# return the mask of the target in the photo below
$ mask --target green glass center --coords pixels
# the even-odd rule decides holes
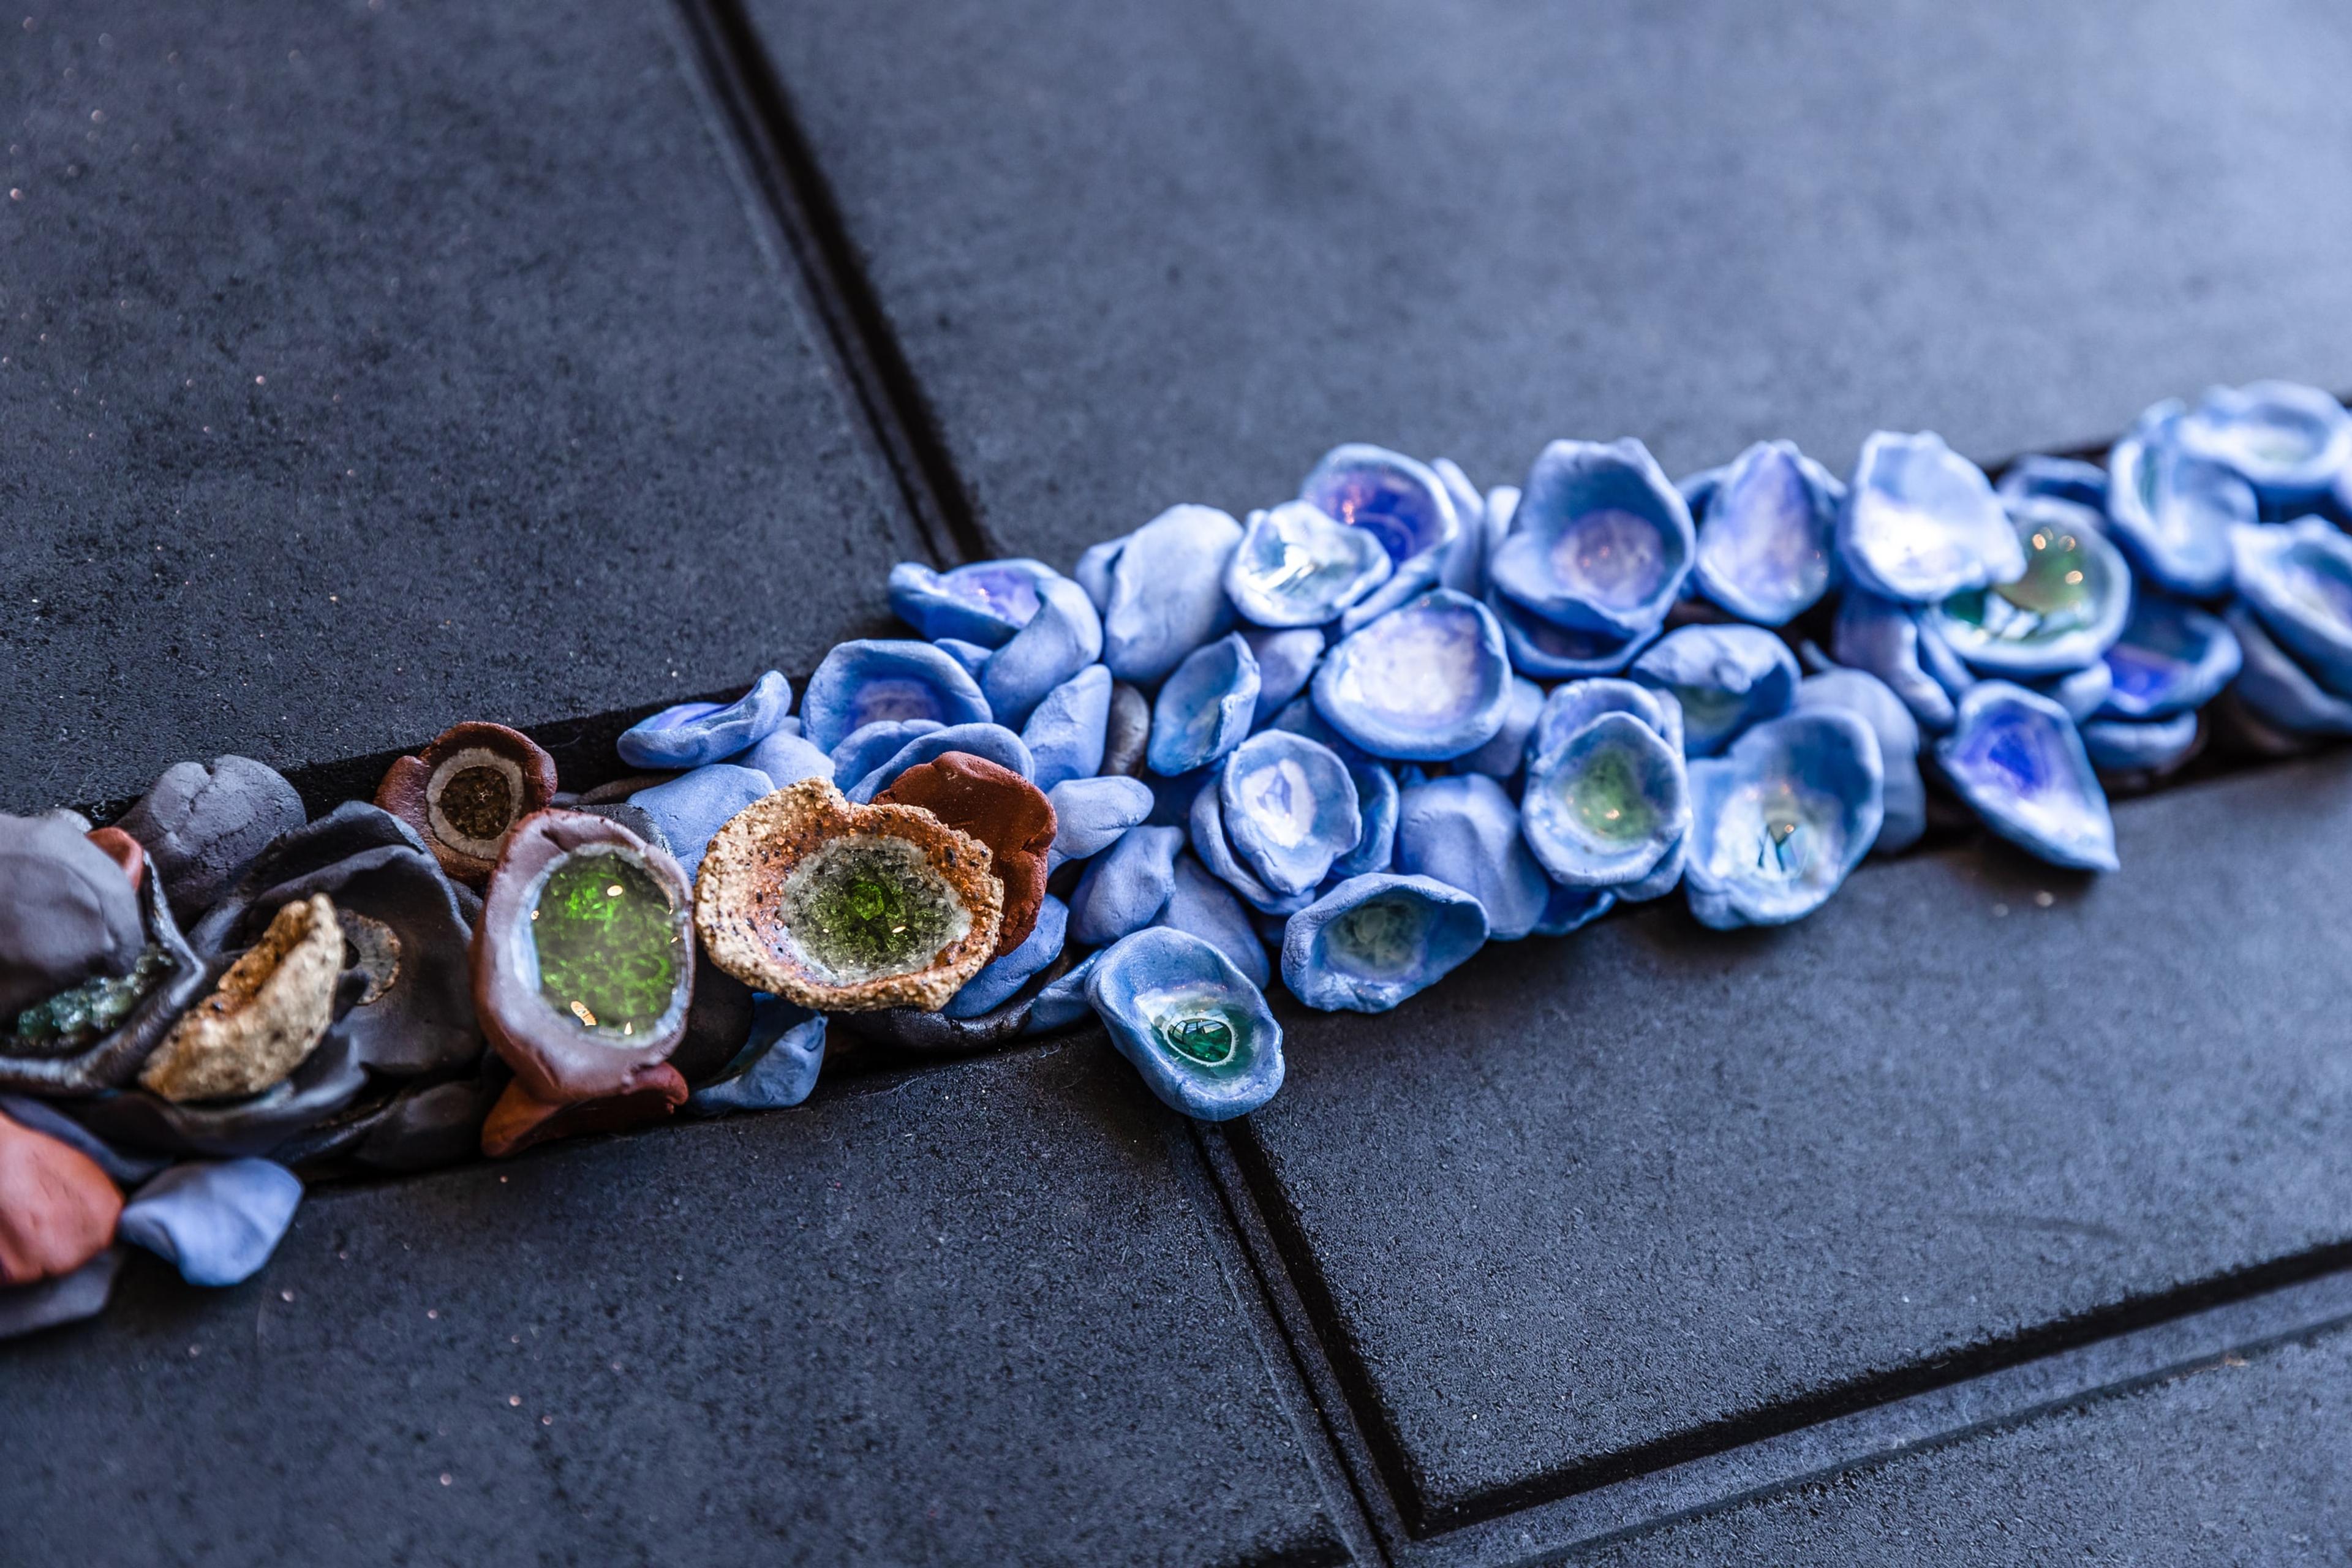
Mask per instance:
[[[1656,826],[1658,814],[1649,799],[1635,756],[1626,749],[1612,746],[1594,752],[1577,773],[1570,789],[1570,802],[1581,826],[1595,838],[1609,842],[1626,842],[1648,837]]]
[[[1162,1039],[1173,1052],[1204,1066],[1223,1066],[1232,1058],[1239,1044],[1237,1033],[1225,1016],[1210,1011],[1177,1015],[1161,1018],[1155,1025]]]
[[[531,915],[531,932],[539,962],[541,994],[552,1008],[599,1037],[628,1042],[659,1024],[671,1007],[687,958],[680,924],[663,886],[649,873],[620,855],[583,853],[571,856],[549,872]]]
[[[1402,900],[1371,900],[1359,905],[1330,922],[1327,940],[1333,955],[1346,958],[1350,965],[1376,973],[1400,972],[1409,967],[1414,959],[1423,921],[1413,906]]]
[[[1979,628],[1992,637],[2012,642],[2059,636],[2088,625],[2095,614],[2097,563],[2074,531],[2042,522],[2021,534],[2028,565],[2022,577],[1990,589],[1969,590],[1947,601],[1943,609],[1954,621]]]
[[[89,1047],[121,1026],[142,997],[171,971],[171,961],[161,947],[150,946],[142,952],[129,974],[118,977],[97,977],[60,992],[18,1013],[5,1054],[36,1057],[70,1054]]]
[[[971,930],[970,916],[959,898],[916,845],[895,837],[861,835],[832,839],[803,859],[786,880],[780,917],[805,958],[839,983],[851,984],[927,968],[939,952]]]

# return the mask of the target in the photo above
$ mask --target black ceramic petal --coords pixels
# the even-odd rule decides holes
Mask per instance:
[[[1071,967],[1072,954],[1066,950],[1030,979],[1012,999],[992,1012],[967,1018],[952,1018],[943,1012],[928,1012],[909,1007],[830,1015],[830,1026],[845,1030],[869,1044],[928,1057],[967,1055],[1006,1044],[1017,1037],[1027,1023],[1034,996]]]
[[[140,802],[116,824],[141,843],[162,875],[175,912],[182,920],[194,921],[241,878],[257,856],[281,835],[301,826],[305,816],[299,794],[286,779],[264,763],[242,756],[224,755],[208,764],[186,761],[167,770]]]
[[[142,1089],[128,1089],[63,1103],[63,1108],[90,1131],[110,1142],[177,1154],[214,1157],[267,1156],[352,1104],[368,1087],[368,1074],[357,1058],[352,1039],[331,1029],[289,1079],[259,1094],[235,1101],[175,1104]]]
[[[135,1075],[179,1016],[200,997],[207,982],[206,966],[181,934],[162,886],[163,878],[150,871],[142,889],[147,938],[163,955],[170,969],[139,1001],[120,1026],[84,1049],[69,1055],[27,1054],[14,1035],[0,1034],[0,1089],[24,1090],[47,1096],[89,1095],[126,1083]]]

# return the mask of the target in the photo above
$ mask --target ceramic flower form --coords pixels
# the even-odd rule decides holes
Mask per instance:
[[[1452,590],[1434,588],[1351,633],[1327,655],[1311,685],[1315,709],[1340,735],[1373,756],[1423,762],[1450,760],[1474,751],[1493,738],[1507,719],[1512,698],[1512,674],[1500,627],[1485,605]]]
[[[1546,699],[1545,689],[1529,679],[1514,676],[1511,700],[1503,725],[1486,744],[1457,759],[1454,766],[1462,771],[1477,772],[1506,781],[1516,775],[1524,764],[1527,743],[1542,711]]]
[[[1272,1098],[1283,1080],[1282,1034],[1258,989],[1216,948],[1197,937],[1166,927],[1153,927],[1123,938],[1097,957],[1087,984],[1087,995],[1107,1027],[1116,1048],[1135,1067],[1151,1091],[1170,1108],[1199,1120],[1223,1121],[1253,1112]]]
[[[1211,778],[1193,793],[1186,814],[1188,842],[1207,870],[1235,891],[1251,908],[1263,914],[1286,917],[1312,901],[1315,895],[1311,887],[1286,893],[1269,886],[1237,855],[1224,821],[1223,792],[1217,778]]]
[[[1989,680],[1971,689],[1959,705],[1953,733],[1937,744],[1937,761],[1959,795],[1994,831],[2052,864],[2097,871],[2117,868],[2112,821],[2105,794],[2074,724],[2055,702],[2008,682]]]
[[[1754,443],[1730,464],[1685,479],[1679,487],[1698,522],[1691,581],[1705,597],[1746,620],[1777,627],[1816,604],[1831,583],[1836,521],[1844,499],[1845,486],[1789,441]]]
[[[1330,622],[1393,576],[1395,567],[1380,533],[1372,527],[1352,527],[1339,521],[1310,502],[1298,500],[1251,513],[1224,577],[1225,591],[1244,619],[1265,627],[1314,627]]]
[[[1521,807],[1523,836],[1544,869],[1554,880],[1571,887],[1612,889],[1643,881],[1670,858],[1690,826],[1691,814],[1684,757],[1654,728],[1629,711],[1600,713],[1571,735],[1535,755]]]
[[[1795,705],[1798,710],[1836,710],[1852,713],[1868,725],[1878,742],[1882,769],[1884,812],[1880,831],[1873,847],[1874,853],[1895,854],[1915,844],[1926,831],[1927,792],[1918,762],[1920,731],[1909,710],[1884,682],[1863,669],[1833,668],[1808,678],[1800,684]]]
[[[1832,631],[1832,655],[1840,664],[1869,672],[1886,684],[1906,706],[1923,729],[1939,732],[1949,729],[1954,720],[1956,697],[1974,683],[1972,675],[1912,607],[1851,587],[1841,598]]]
[[[2288,525],[2241,525],[2231,530],[2234,584],[2276,641],[2296,658],[2322,686],[2338,696],[2352,696],[2352,538],[2321,518],[2307,517]]]
[[[973,563],[941,573],[917,563],[898,563],[888,574],[888,595],[892,610],[928,640],[951,638],[993,650],[1006,645],[1036,614],[1042,602],[1041,588],[1061,575],[1042,563],[1023,557]]]
[[[2011,503],[2009,510],[2026,566],[2015,578],[1960,592],[1924,610],[1920,618],[1960,658],[1981,673],[2021,679],[2058,674],[2094,664],[2120,634],[2129,614],[2133,583],[2124,558],[2105,537],[2099,515],[2069,501],[2037,496]]]
[[[1539,620],[1613,639],[1632,639],[1658,626],[1682,587],[1696,552],[1696,535],[1687,504],[1639,440],[1629,438],[1612,443],[1554,441],[1540,453],[1530,470],[1510,527],[1488,567],[1493,589]]]
[[[1620,672],[1660,634],[1657,626],[1629,637],[1559,626],[1542,619],[1492,589],[1491,584],[1484,601],[1501,626],[1511,664],[1522,674],[1544,679],[1572,679],[1584,677],[1612,675]]]
[[[2107,718],[2143,721],[2193,710],[2212,699],[2237,676],[2243,659],[2238,639],[2221,619],[2199,608],[2154,594],[2138,594],[2122,634],[2103,657],[2111,680],[2101,711]]]
[[[1037,584],[1038,607],[1018,632],[986,658],[977,676],[992,717],[1009,727],[1019,728],[1052,690],[1096,661],[1103,650],[1103,631],[1098,611],[1083,589],[1069,579],[1055,576]]]
[[[929,763],[953,751],[978,756],[1033,780],[1036,770],[1034,757],[1019,736],[1003,726],[988,722],[950,724],[923,731],[908,738],[881,763],[844,789],[848,799],[856,805],[869,802],[908,770]]]
[[[829,753],[853,731],[875,721],[924,720],[948,726],[991,721],[992,711],[977,683],[959,661],[929,643],[898,639],[858,639],[835,645],[812,677],[803,699],[803,734],[814,746]]]
[[[1427,877],[1373,874],[1349,879],[1287,921],[1282,945],[1284,984],[1306,1005],[1326,1011],[1384,1012],[1435,983],[1476,952],[1487,938],[1487,920],[1477,898]]]
[[[1687,626],[1669,633],[1633,661],[1629,674],[1633,682],[1673,694],[1681,715],[1684,753],[1695,757],[1717,753],[1749,724],[1784,713],[1792,703],[1801,674],[1793,653],[1779,637],[1759,627],[1746,626]]]
[[[2111,449],[2105,510],[2116,542],[2142,574],[2168,590],[2193,597],[2211,596],[2228,586],[2231,571],[2229,531],[2233,525],[2256,522],[2260,505],[2252,487],[2229,464],[2185,448],[2178,437],[2186,406],[2175,398],[2146,409],[2129,432]]]
[[[2332,395],[2315,387],[2267,380],[2238,388],[2213,386],[2180,421],[2177,436],[2185,451],[2224,464],[2243,477],[2266,501],[2276,506],[2306,504],[2325,494],[2352,463],[2352,417]]]
[[[2015,533],[1986,475],[1930,431],[1909,436],[1879,430],[1865,440],[1836,530],[1839,557],[1848,577],[1868,592],[1902,603],[1927,604],[2021,576],[2026,564]]]
[[[1235,615],[1224,589],[1224,575],[1241,542],[1243,528],[1229,515],[1213,508],[1180,504],[1129,535],[1090,549],[1080,562],[1077,577],[1103,607],[1103,660],[1117,679],[1151,685],[1164,678],[1188,653],[1231,629]]]
[[[1410,457],[1370,444],[1355,443],[1337,447],[1321,458],[1301,484],[1300,499],[1344,525],[1367,531],[1379,540],[1393,566],[1390,576],[1343,612],[1341,631],[1348,632],[1436,584],[1464,526],[1452,493],[1435,470]]]
[[[1545,918],[1552,900],[1553,885],[1522,836],[1519,808],[1491,777],[1465,773],[1420,783],[1402,790],[1395,866],[1402,874],[1426,876],[1475,897],[1486,912],[1491,937],[1514,942],[1531,933]]]
[[[730,703],[694,702],[672,706],[632,727],[619,737],[615,746],[623,761],[635,768],[684,770],[730,759],[751,749],[781,729],[793,701],[791,685],[780,672],[765,672],[745,696]]]
[[[1260,697],[1260,671],[1255,658],[1244,637],[1234,632],[1192,651],[1169,676],[1155,701],[1146,759],[1151,771],[1170,779],[1205,766],[1230,752],[1247,734]]]
[[[2325,689],[2301,665],[2273,641],[2258,616],[2242,601],[2225,611],[2225,622],[2242,651],[2242,668],[2231,690],[2256,717],[2290,735],[2352,735],[2352,700]]]
[[[2105,515],[2110,491],[2108,470],[2096,464],[2078,459],[2031,454],[2008,466],[1996,486],[1996,492],[2007,502],[2042,495],[2069,501]]]
[[[1804,917],[1823,903],[1872,847],[1883,819],[1883,779],[1878,745],[1867,724],[1848,711],[1800,711],[1757,725],[1740,737],[1722,757],[1695,762],[1689,768],[1693,818],[1685,881],[1692,912],[1703,923],[1717,929],[1785,923]]]
[[[2079,727],[2085,751],[2096,769],[2104,773],[2159,776],[2175,770],[2192,757],[2200,746],[2199,715],[2190,710],[2154,721],[2095,720]]]
[[[1356,785],[1346,763],[1329,748],[1289,731],[1269,730],[1247,740],[1227,758],[1216,782],[1223,828],[1236,855],[1264,886],[1283,896],[1310,891],[1324,880],[1338,858],[1356,847],[1362,831]]]

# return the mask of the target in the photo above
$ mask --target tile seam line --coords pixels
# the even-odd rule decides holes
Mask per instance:
[[[816,317],[901,497],[940,567],[1001,554],[980,522],[930,408],[864,267],[832,187],[793,111],[792,100],[740,0],[668,0],[743,170],[781,243],[782,254],[795,267]]]

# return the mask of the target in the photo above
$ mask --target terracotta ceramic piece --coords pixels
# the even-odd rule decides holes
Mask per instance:
[[[992,852],[992,869],[1002,888],[1002,912],[995,956],[1016,949],[1033,931],[1045,891],[1047,853],[1056,834],[1056,814],[1043,792],[1013,771],[966,752],[949,752],[930,763],[908,770],[875,798],[875,803],[921,806],[948,826],[981,840]]]
[[[548,805],[558,787],[554,759],[521,732],[490,722],[470,721],[450,728],[415,755],[396,759],[379,784],[373,802],[418,831],[447,876],[478,888],[488,879],[514,825]]]
[[[508,1086],[482,1125],[480,1145],[484,1155],[496,1158],[517,1152],[536,1143],[599,1131],[622,1131],[667,1119],[688,1099],[688,1089],[683,1078],[666,1063],[657,1063],[639,1076],[629,1090],[615,1095],[570,1102],[552,1102],[535,1098],[520,1077]]]
[[[67,1275],[89,1262],[110,1244],[122,1206],[121,1193],[93,1160],[62,1142],[0,1116],[0,1285],[17,1286]]]
[[[554,1106],[624,1094],[677,1076],[665,1063],[686,1032],[694,973],[688,883],[677,860],[608,819],[580,812],[551,808],[517,824],[488,890],[472,949],[473,995],[482,1029],[532,1098]]]
[[[925,809],[905,805],[854,805],[827,781],[812,777],[755,803],[723,826],[709,843],[696,887],[696,927],[714,963],[754,988],[828,1013],[902,1006],[936,1010],[988,962],[997,947],[1003,899],[987,844],[945,825]]]
[[[121,868],[135,891],[142,886],[145,872],[146,852],[139,841],[118,826],[92,829],[86,837]]]
[[[315,1047],[329,1026],[344,952],[344,936],[331,901],[322,893],[281,904],[259,942],[227,968],[213,993],[182,1017],[141,1072],[142,1086],[173,1102],[222,1100],[255,1095],[288,1079]]]

